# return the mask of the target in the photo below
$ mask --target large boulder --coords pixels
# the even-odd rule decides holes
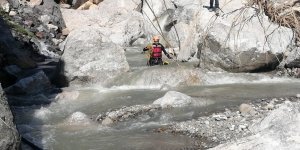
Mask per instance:
[[[109,79],[117,76],[124,72],[129,71],[129,66],[125,56],[124,50],[119,46],[113,43],[103,35],[99,29],[94,27],[84,27],[84,28],[76,30],[70,33],[67,38],[63,47],[64,54],[62,55],[62,59],[64,62],[64,66],[62,66],[65,75],[69,81],[79,81],[83,83],[96,82],[103,83]]]
[[[213,64],[226,70],[237,72],[245,72],[258,71],[268,69],[274,69],[279,64],[282,59],[282,54],[293,41],[293,34],[291,29],[279,26],[271,22],[263,13],[259,13],[253,8],[245,7],[245,1],[233,0],[227,4],[225,1],[221,1],[221,7],[223,12],[233,12],[220,17],[218,17],[204,9],[200,13],[198,17],[199,23],[199,31],[203,31],[200,35],[201,39],[200,43],[202,44],[199,49],[199,52],[202,51],[201,58],[209,61]]]
[[[97,8],[89,10],[84,11],[68,9],[62,9],[62,14],[67,26],[70,31],[81,28],[87,26],[93,26],[99,28],[99,32],[100,31],[113,42],[120,45],[125,46],[129,46],[140,37],[144,35],[143,29],[144,31],[143,19],[142,15],[138,12],[134,10],[138,8],[140,2],[133,0],[126,1],[120,0],[113,0],[111,1],[105,1],[101,2]],[[72,17],[75,15],[77,17]]]
[[[0,129],[0,149],[3,150],[17,150],[19,142],[18,144],[19,139],[18,132],[13,122],[13,116],[10,110],[8,105],[7,100],[3,92],[2,88],[0,88]]]
[[[187,60],[197,56],[202,60],[201,67],[217,67],[228,71],[239,72],[252,72],[270,69],[274,69],[279,64],[282,59],[282,54],[293,41],[293,34],[291,29],[279,26],[270,21],[268,16],[263,13],[255,11],[258,9],[250,7],[246,7],[246,1],[235,0],[231,1],[220,1],[221,15],[217,16],[214,12],[209,12],[205,6],[209,6],[209,1],[201,1],[191,0],[187,1],[179,0],[172,1],[166,0],[166,3],[160,2],[151,3],[151,7],[154,11],[157,20],[155,18],[148,5],[144,4],[143,6],[144,18],[149,17],[155,26],[158,19],[163,33],[167,41],[162,41],[167,45],[176,49],[180,49],[178,56],[178,60]],[[160,34],[155,30],[147,30],[150,34]],[[146,26],[151,27],[148,22]],[[179,43],[177,36],[179,36]]]
[[[220,145],[211,150],[216,150],[220,149],[227,150],[244,149],[242,150],[259,149],[279,149],[283,150],[296,149],[300,149],[300,141],[299,139],[300,135],[300,131],[299,127],[300,123],[300,103],[294,103],[288,102],[284,104],[277,109],[273,111],[267,116],[258,123],[249,129],[254,133],[254,135],[240,139],[236,141]]]

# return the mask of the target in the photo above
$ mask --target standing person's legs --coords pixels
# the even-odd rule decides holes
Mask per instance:
[[[215,8],[219,8],[219,0],[215,0]]]
[[[210,0],[210,8],[214,8],[213,7],[214,0]]]

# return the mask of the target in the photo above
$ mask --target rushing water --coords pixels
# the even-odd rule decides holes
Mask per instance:
[[[300,92],[300,83],[297,79],[279,78],[273,78],[266,75],[252,74],[213,73],[211,72],[204,75],[206,79],[203,85],[171,87],[166,89],[159,87],[130,85],[131,81],[123,85],[118,84],[107,87],[85,87],[81,89],[72,89],[79,92],[79,98],[72,100],[61,100],[46,106],[15,107],[13,110],[15,114],[15,119],[20,132],[25,138],[45,149],[81,150],[90,149],[96,150],[127,149],[171,149],[192,148],[198,141],[189,137],[163,133],[156,133],[152,130],[167,125],[173,122],[182,121],[193,119],[205,114],[222,110],[227,106],[235,105],[258,98],[289,96],[294,96]],[[147,115],[142,115],[137,118],[110,126],[104,126],[94,122],[88,123],[79,122],[74,124],[66,123],[68,118],[76,112],[81,112],[90,117],[95,117],[100,113],[104,113],[112,109],[141,104],[151,104],[157,99],[161,97],[170,90],[174,90],[188,95],[193,97],[202,103],[198,106],[162,110],[151,116]],[[131,73],[151,69],[145,66],[146,60],[144,56],[136,49],[130,49],[127,53],[127,58],[131,68]],[[177,63],[173,62],[169,67],[161,66],[167,69],[171,68],[178,67]],[[188,67],[193,68],[193,63],[189,64],[179,64]],[[126,78],[126,76],[121,77]]]

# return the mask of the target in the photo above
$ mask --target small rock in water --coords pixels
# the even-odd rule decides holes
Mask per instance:
[[[108,117],[107,117],[102,121],[102,125],[109,125],[113,124],[113,120]]]

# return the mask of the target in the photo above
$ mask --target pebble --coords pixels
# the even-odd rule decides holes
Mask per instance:
[[[209,125],[209,121],[207,121],[203,122],[207,125]]]
[[[17,13],[14,11],[10,11],[9,14],[9,16],[15,16]]]
[[[216,121],[227,120],[227,117],[224,115],[214,115],[213,118],[215,118]]]
[[[231,127],[229,127],[229,130],[232,131],[235,129],[235,125],[231,125]]]
[[[247,127],[247,125],[239,125],[238,129],[240,130],[238,131],[242,131],[246,129]]]

